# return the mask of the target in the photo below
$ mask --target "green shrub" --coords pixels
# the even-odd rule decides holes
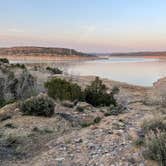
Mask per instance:
[[[90,84],[92,85],[87,86],[84,93],[85,99],[85,101],[93,105],[94,106],[110,106],[111,104],[115,106],[117,105],[116,101],[114,97],[114,94],[112,92],[110,93],[107,92],[108,89],[107,88],[97,76],[94,81]]]
[[[17,101],[13,99],[11,100],[6,101],[5,99],[0,99],[0,108],[5,106],[6,105],[16,102]]]
[[[119,93],[120,89],[116,86],[114,86],[112,90],[112,94],[116,94]]]
[[[94,120],[94,122],[95,124],[100,122],[101,121],[101,117],[96,117]]]
[[[0,108],[4,106],[5,106],[6,102],[4,99],[0,99]]]
[[[59,68],[55,68],[47,67],[46,70],[47,70],[54,74],[62,74],[63,73]]]
[[[145,120],[142,125],[142,128],[145,133],[149,133],[147,132],[152,131],[156,133],[158,130],[162,131],[166,131],[166,121],[162,118],[164,117],[159,116],[158,117],[154,117],[148,120]]]
[[[93,122],[83,122],[80,124],[82,128],[85,128],[90,126],[94,124]]]
[[[165,166],[166,164],[166,134],[165,132],[163,133],[160,132],[156,134],[153,133],[149,134],[147,138],[146,137],[145,150],[143,154],[145,158],[157,161],[161,166]]]
[[[13,64],[10,66],[15,67],[17,67],[22,69],[26,69],[26,66],[23,64],[15,63],[17,64]]]
[[[143,137],[137,137],[139,138],[135,140],[134,143],[136,146],[140,146],[144,145],[144,141],[145,141]]]
[[[43,116],[47,117],[51,117],[54,113],[54,103],[52,99],[45,95],[38,95],[40,96],[32,97],[24,101],[20,106],[21,111],[26,115]]]
[[[55,78],[51,79],[52,80],[46,82],[45,85],[45,86],[48,90],[48,95],[53,98],[55,99],[64,100],[68,100],[72,101],[77,100],[81,100],[82,98],[82,92],[80,86],[78,86],[78,85],[67,81],[63,79],[58,78]]]
[[[0,58],[0,62],[4,63],[8,63],[9,65],[9,60],[5,58]]]

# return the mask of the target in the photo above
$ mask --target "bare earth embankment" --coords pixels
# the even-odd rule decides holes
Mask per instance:
[[[0,58],[6,58],[10,60],[19,61],[32,61],[36,62],[51,61],[77,60],[82,60],[91,59],[95,58],[95,56],[91,56],[88,54],[77,51],[73,49],[61,48],[39,47],[13,47],[9,48],[0,48]]]

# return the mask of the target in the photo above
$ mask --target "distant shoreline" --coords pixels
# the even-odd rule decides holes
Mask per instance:
[[[153,58],[166,58],[166,51],[162,51],[164,52],[136,52],[122,53],[114,53],[107,55],[109,56],[113,56],[118,57],[116,56],[121,57],[138,57]]]
[[[28,56],[22,55],[0,55],[0,58],[6,58],[12,61],[66,61],[81,60],[93,60],[98,59],[97,57],[93,57],[92,55],[92,57],[76,56],[75,55],[71,56],[55,56],[41,55],[35,56],[31,55],[33,56],[29,55]]]

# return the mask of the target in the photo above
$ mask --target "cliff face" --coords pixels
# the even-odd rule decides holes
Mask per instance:
[[[26,56],[31,55],[50,55],[55,56],[53,55],[64,56],[87,56],[89,55],[81,52],[79,52],[73,49],[61,48],[57,48],[41,47],[12,47],[10,48],[0,48],[0,55],[28,55]]]
[[[34,77],[28,72],[28,70],[15,67],[11,66],[12,65],[0,63],[0,106],[11,101],[19,99],[24,99],[29,97],[35,94],[36,88],[36,81]]]

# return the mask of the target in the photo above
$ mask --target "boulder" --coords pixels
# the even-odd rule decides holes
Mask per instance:
[[[14,68],[8,64],[0,64],[0,90],[1,88],[0,95],[0,105],[2,106],[5,104],[18,99],[25,99],[35,94],[36,92],[36,87],[37,85],[36,80],[26,69]]]
[[[62,106],[70,108],[73,108],[74,107],[74,103],[70,101],[63,101],[62,104]]]
[[[78,102],[76,106],[76,110],[80,112],[85,112],[83,111],[88,110],[92,109],[92,105],[89,104],[85,102]]]

